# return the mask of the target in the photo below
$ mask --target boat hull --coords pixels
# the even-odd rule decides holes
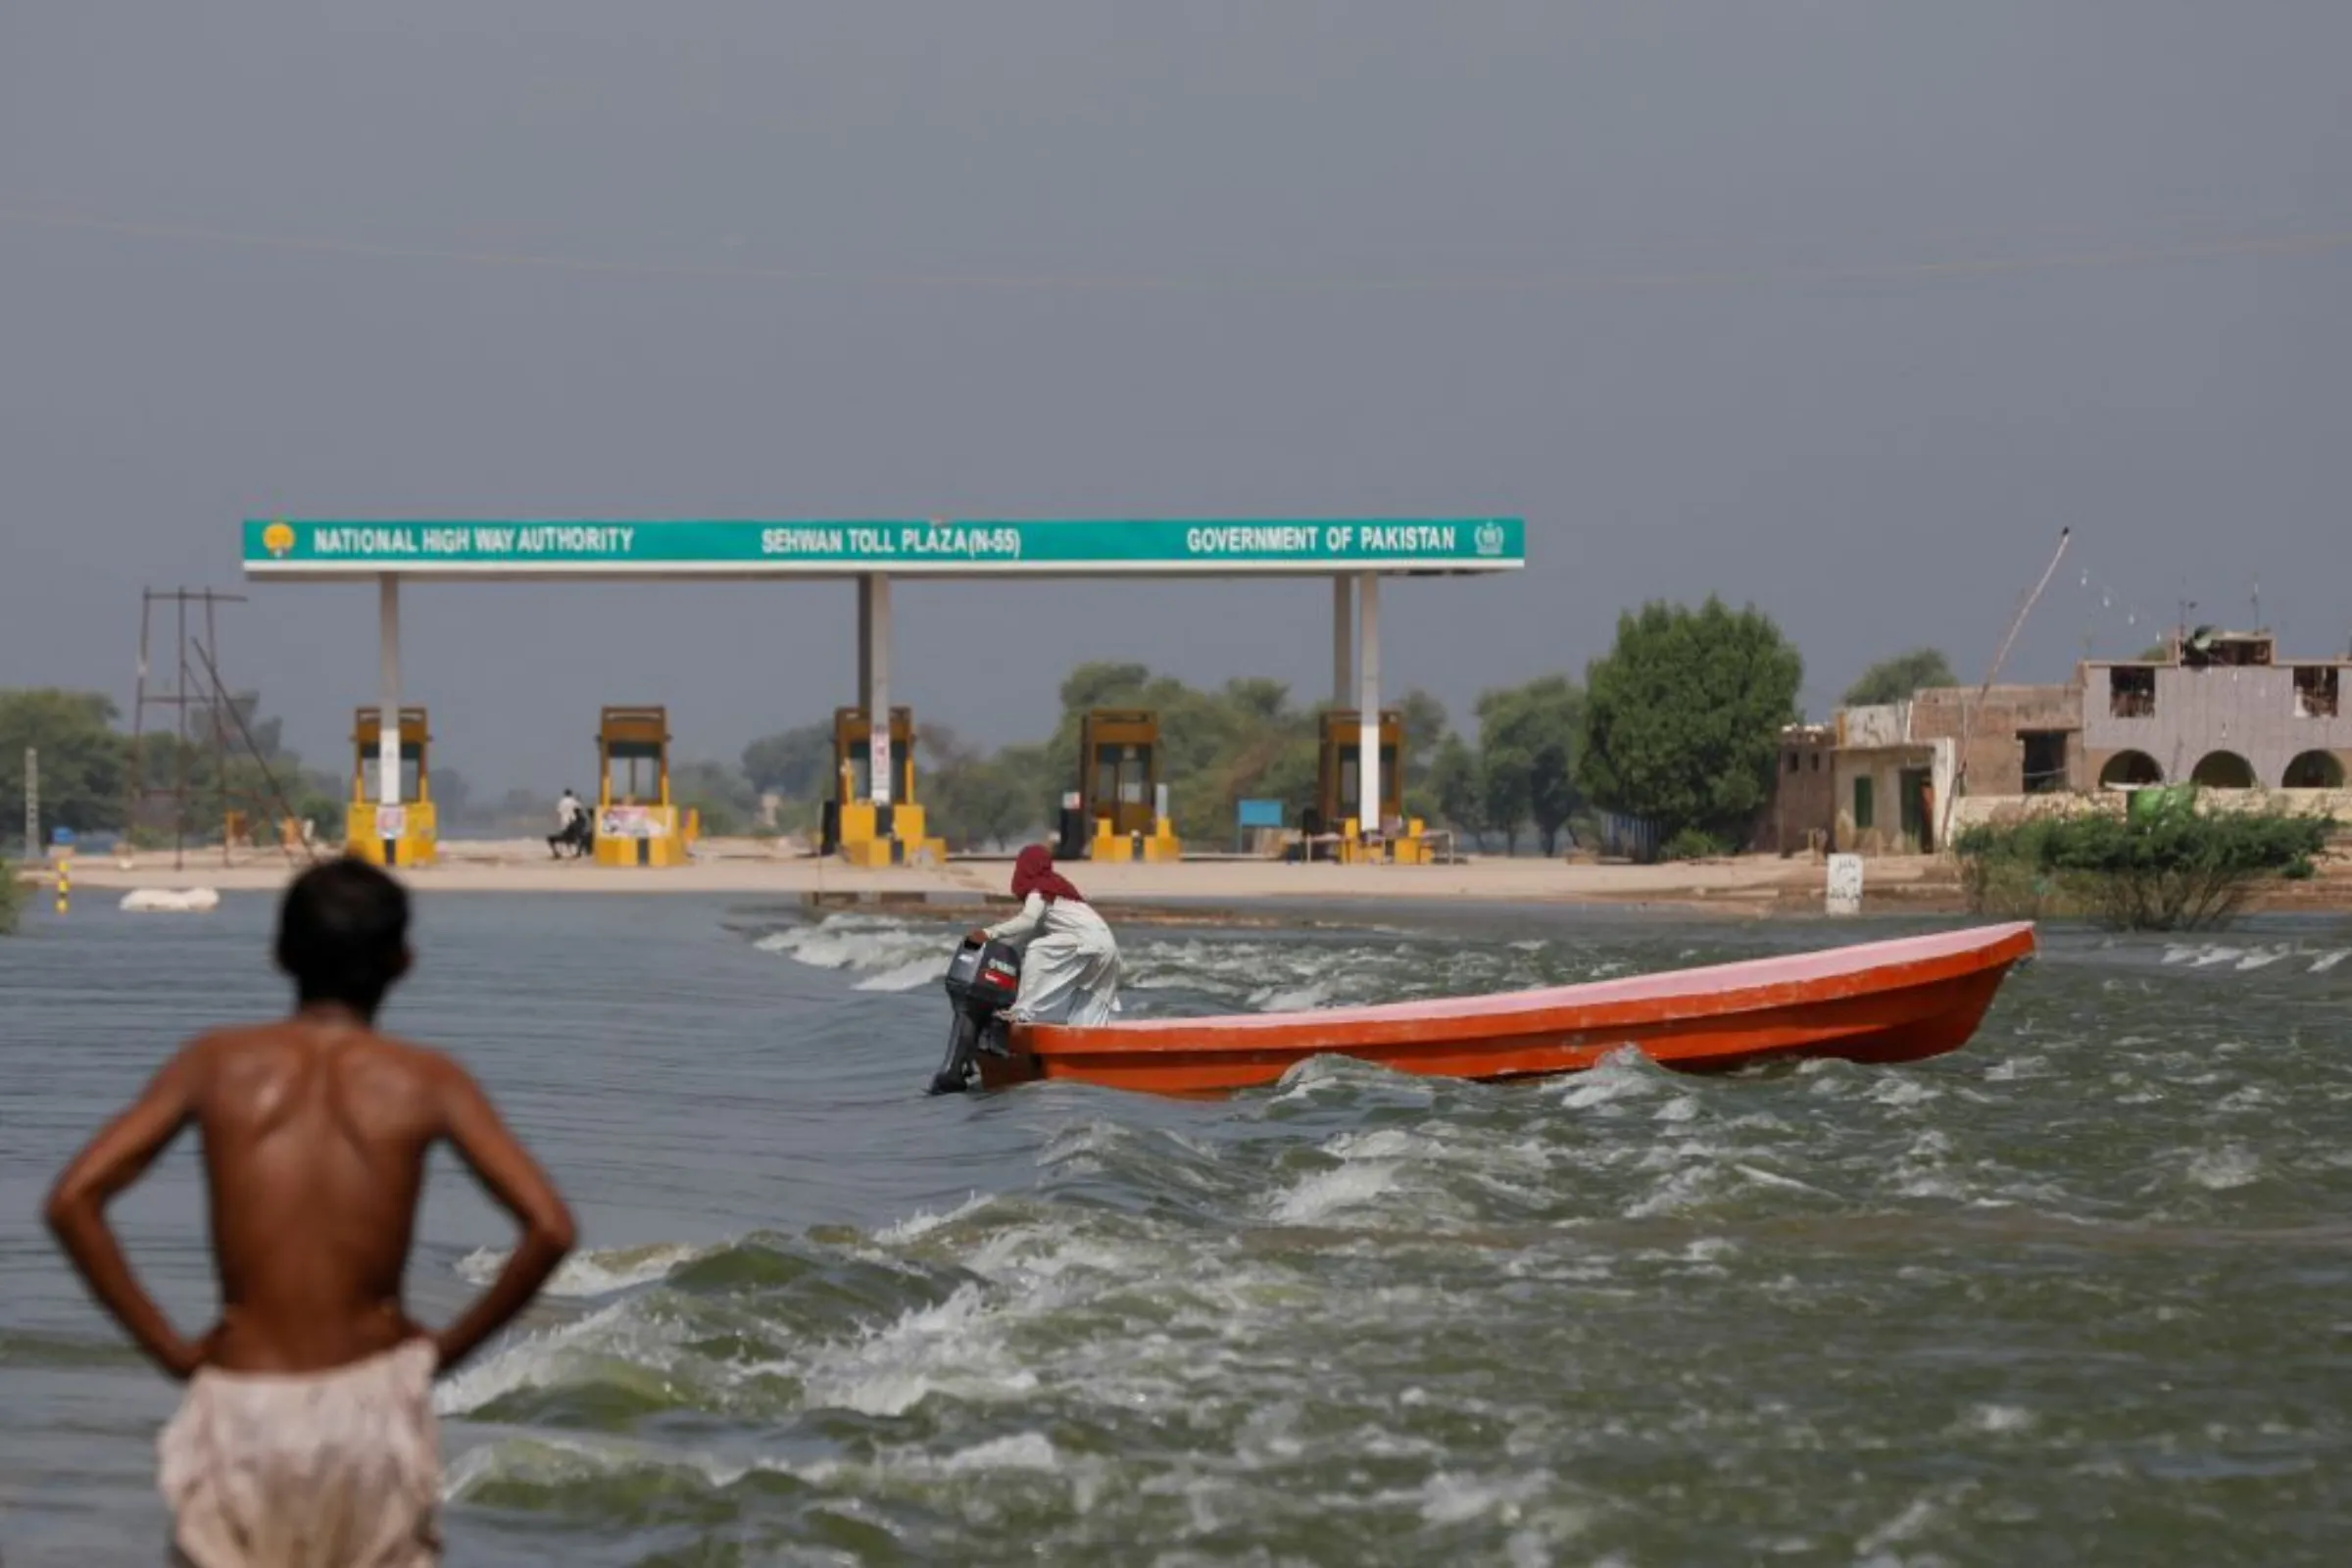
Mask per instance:
[[[2034,927],[2021,923],[1599,983],[1487,997],[1293,1013],[1121,1022],[1094,1028],[1015,1026],[1006,1055],[978,1058],[983,1086],[1000,1088],[1046,1079],[1070,1079],[1133,1091],[1180,1095],[1216,1094],[1271,1084],[1311,1055],[1339,1054],[1409,1073],[1481,1080],[1540,1077],[1586,1070],[1629,1046],[1672,1070],[1717,1073],[1775,1059],[1820,1056],[1878,1063],[1918,1060],[1957,1050],[1974,1035],[2009,968],[2034,951]]]

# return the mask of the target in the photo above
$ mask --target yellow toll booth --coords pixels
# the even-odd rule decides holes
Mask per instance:
[[[1359,772],[1360,719],[1355,710],[1328,710],[1322,716],[1318,764],[1318,818],[1323,830],[1339,837],[1334,858],[1348,862],[1431,863],[1434,858],[1423,821],[1403,817],[1401,768],[1404,736],[1400,712],[1384,710],[1379,720],[1380,800],[1377,820],[1365,821],[1362,814]]]
[[[595,823],[595,858],[599,864],[620,866],[667,866],[687,863],[693,832],[692,816],[671,803],[666,713],[663,707],[606,707],[601,710],[599,734],[600,779]]]
[[[380,711],[375,706],[357,709],[353,732],[354,760],[345,832],[346,852],[374,865],[405,868],[432,864],[437,858],[437,820],[429,790],[429,729],[425,709],[402,707],[398,720],[400,770],[395,805],[386,805],[376,777],[382,737]]]
[[[872,727],[870,714],[860,708],[847,707],[835,710],[833,759],[836,792],[826,813],[821,852],[839,855],[856,865],[871,867],[919,862],[925,858],[938,865],[946,862],[945,841],[927,836],[924,808],[916,802],[914,753],[916,734],[909,708],[892,708],[888,739],[890,801],[885,805],[872,800]]]
[[[1088,856],[1092,860],[1170,862],[1181,858],[1181,845],[1164,806],[1157,715],[1149,710],[1094,710],[1081,718],[1079,807],[1089,826]]]

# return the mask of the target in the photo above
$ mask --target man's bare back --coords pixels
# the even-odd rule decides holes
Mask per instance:
[[[297,1008],[288,1020],[209,1033],[180,1050],[60,1175],[46,1206],[50,1228],[93,1294],[159,1366],[193,1386],[159,1441],[161,1487],[172,1510],[178,1560],[268,1568],[331,1563],[369,1568],[416,1568],[437,1561],[438,1441],[429,1381],[474,1349],[528,1302],[575,1241],[571,1217],[543,1172],[508,1131],[471,1076],[446,1056],[379,1035],[371,1024],[385,995],[409,968],[407,894],[384,872],[349,859],[306,870],[285,894],[275,959],[296,984]],[[105,1217],[105,1207],[191,1124],[200,1135],[221,1308],[217,1325],[193,1341],[181,1336],[138,1282]],[[522,1229],[500,1277],[455,1321],[434,1334],[409,1319],[402,1289],[429,1150],[445,1138]]]
[[[571,1217],[543,1172],[514,1140],[470,1075],[449,1057],[376,1034],[367,1015],[408,963],[405,942],[350,1004],[311,987],[291,1019],[215,1032],[193,1041],[160,1070],[137,1101],[98,1135],[58,1179],[47,1209],[52,1229],[95,1295],[164,1370],[180,1379],[207,1365],[232,1372],[309,1373],[345,1365],[420,1336],[433,1339],[438,1368],[453,1366],[523,1307],[575,1241]],[[218,1325],[192,1343],[177,1334],[136,1280],[104,1219],[103,1207],[191,1123],[201,1135],[221,1312]],[[431,1336],[406,1315],[402,1288],[428,1152],[446,1138],[486,1189],[521,1223],[523,1234],[499,1279],[457,1320]],[[307,950],[281,941],[280,963],[300,964]]]
[[[508,1206],[562,1230],[561,1202],[505,1133],[467,1074],[446,1057],[345,1022],[298,1020],[214,1034],[191,1047],[197,1125],[201,1134],[223,1311],[206,1360],[226,1370],[303,1372],[348,1364],[422,1333],[405,1314],[403,1283],[427,1154],[436,1140],[450,1137]],[[436,1346],[437,1361],[455,1361],[467,1348]],[[286,1237],[314,1238],[310,1245],[285,1246]]]

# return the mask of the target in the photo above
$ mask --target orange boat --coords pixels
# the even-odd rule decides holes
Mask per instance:
[[[1013,1023],[1001,1052],[982,1051],[971,1058],[984,1088],[1001,1088],[1045,1079],[1068,1079],[1138,1091],[1193,1096],[1267,1085],[1311,1055],[1338,1054],[1410,1073],[1490,1081],[1581,1071],[1630,1045],[1670,1069],[1718,1072],[1772,1059],[1818,1056],[1877,1063],[1918,1060],[1956,1050],[1972,1038],[2008,969],[2036,951],[2033,923],[2012,923],[1573,986],[1478,997],[1297,1012],[1123,1021],[1090,1028]]]

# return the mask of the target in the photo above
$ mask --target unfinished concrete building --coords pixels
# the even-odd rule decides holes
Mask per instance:
[[[2084,768],[2093,783],[2108,789],[2166,783],[2190,783],[2218,789],[2341,790],[2352,767],[2352,720],[2344,702],[2352,690],[2352,659],[2280,660],[2272,634],[2200,631],[2171,639],[2165,661],[2088,662],[2082,666],[2082,730]]]

